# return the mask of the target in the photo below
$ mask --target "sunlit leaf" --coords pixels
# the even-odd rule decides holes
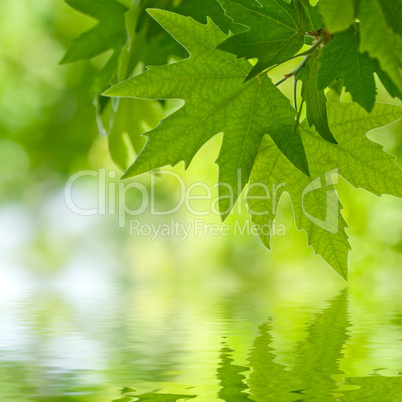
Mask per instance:
[[[402,171],[395,161],[395,157],[383,151],[382,147],[370,141],[366,136],[367,132],[402,118],[402,107],[378,103],[370,114],[366,112],[356,104],[340,102],[333,91],[329,98],[328,110],[329,114],[329,126],[339,144],[333,144],[319,137],[312,129],[305,126],[301,130],[302,137],[310,167],[311,178],[306,177],[286,161],[270,139],[264,139],[251,176],[251,182],[247,200],[253,221],[261,228],[268,227],[276,219],[278,203],[283,192],[288,192],[292,202],[297,228],[307,233],[309,245],[330,264],[339,275],[347,279],[347,259],[350,248],[345,230],[347,226],[341,213],[342,207],[333,186],[333,175],[340,175],[356,188],[363,188],[377,195],[388,194],[402,197]],[[260,237],[263,243],[269,248],[271,236],[269,230],[265,230]],[[266,189],[278,188],[274,195],[266,197]]]
[[[389,75],[391,79],[400,91],[402,90],[401,59],[401,50],[398,45],[396,36],[392,34],[381,8],[377,0],[360,0],[359,12],[358,16],[360,20],[361,30],[361,43],[360,48],[361,52],[367,51],[371,57],[378,59],[382,70]]]
[[[332,33],[343,31],[350,27],[350,25],[354,22],[355,18],[355,5],[353,0],[319,0],[319,7],[325,21],[327,29]]]
[[[105,93],[109,96],[113,96],[155,99],[182,99],[186,104],[178,111],[165,120],[154,130],[147,133],[149,140],[144,150],[125,174],[124,179],[167,165],[175,165],[184,160],[187,167],[199,149],[215,134],[224,133],[222,148],[217,162],[220,168],[220,182],[228,184],[234,193],[234,199],[238,196],[247,182],[262,138],[267,133],[272,137],[279,148],[298,168],[307,173],[308,169],[302,142],[299,134],[294,131],[296,111],[292,108],[289,101],[272,83],[267,77],[257,78],[245,83],[249,68],[249,63],[215,49],[216,45],[228,37],[220,31],[212,21],[205,25],[199,24],[190,18],[160,10],[151,10],[151,15],[161,23],[191,54],[190,58],[180,62],[160,67],[152,67],[144,73],[118,85]],[[223,216],[227,215],[233,205],[233,200],[221,196],[220,210]],[[221,193],[225,195],[230,194],[229,188],[221,185]]]
[[[304,38],[302,34],[302,23],[293,5],[284,3],[283,0],[261,0],[257,2],[253,0],[219,0],[226,11],[235,21],[249,28],[245,31],[229,38],[217,48],[235,54],[239,57],[248,59],[257,58],[258,62],[247,77],[249,79],[271,66],[282,62],[295,54],[304,45]]]
[[[329,86],[333,81],[339,77],[343,77],[346,90],[351,93],[353,100],[363,106],[367,111],[371,111],[374,106],[376,94],[376,89],[371,60],[366,53],[361,54],[359,48],[359,36],[357,31],[353,26],[346,31],[336,35],[323,49],[318,60],[319,65],[318,76],[318,89],[322,90]]]

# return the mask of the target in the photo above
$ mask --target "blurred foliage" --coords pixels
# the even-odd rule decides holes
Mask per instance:
[[[71,35],[82,29],[82,25],[63,3],[45,0],[40,2],[28,0],[23,3],[6,0],[1,3],[0,24],[1,45],[0,50],[0,148],[2,171],[0,178],[0,196],[2,200],[12,197],[21,196],[28,186],[36,182],[44,182],[60,174],[68,174],[75,170],[88,167],[88,153],[97,135],[94,125],[94,117],[91,90],[92,78],[96,73],[97,67],[88,63],[76,65],[66,68],[59,67],[58,63],[66,45],[71,39]]]

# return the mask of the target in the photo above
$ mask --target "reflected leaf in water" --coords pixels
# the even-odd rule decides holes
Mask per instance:
[[[358,387],[360,388],[349,392],[345,392],[340,401],[361,401],[380,400],[386,402],[390,401],[395,402],[402,401],[402,372],[400,372],[398,377],[389,377],[381,376],[375,373],[374,375],[367,377],[361,377],[345,378],[345,385],[350,386]],[[392,320],[392,324],[402,327],[402,314],[397,314],[394,320]]]
[[[260,325],[259,334],[255,340],[249,358],[252,371],[249,381],[250,393],[251,398],[256,401],[298,401],[302,400],[319,401],[402,401],[402,377],[385,377],[377,375],[369,377],[346,378],[343,384],[337,383],[333,376],[338,374],[345,374],[339,368],[339,362],[344,356],[342,350],[349,337],[348,330],[350,323],[348,316],[348,302],[347,291],[343,290],[338,296],[331,301],[329,306],[316,316],[308,327],[306,338],[297,344],[294,350],[295,361],[291,371],[285,366],[275,362],[276,356],[272,347],[271,322]],[[354,389],[345,390],[346,386]]]
[[[294,353],[296,357],[295,363],[292,371],[297,379],[298,388],[306,390],[303,393],[320,400],[336,400],[332,394],[337,391],[338,387],[331,376],[344,373],[339,370],[339,360],[344,357],[342,350],[348,338],[347,331],[350,325],[347,312],[348,307],[347,296],[347,291],[343,290],[336,298],[332,300],[329,306],[322,313],[318,314],[308,328],[308,336],[296,346]]]
[[[274,349],[270,346],[273,340],[270,333],[271,327],[270,323],[264,323],[259,326],[259,334],[254,341],[249,360],[253,371],[249,379],[249,385],[251,398],[256,401],[271,400],[275,400],[291,391],[286,389],[290,375],[285,370],[285,366],[274,362],[277,356],[273,353]]]
[[[29,376],[29,372],[23,364],[8,361],[0,362],[0,401],[12,401],[17,400],[22,402],[30,400],[26,395],[33,395],[37,393],[37,388],[28,381]],[[15,377],[19,379],[19,382],[14,381]],[[0,361],[2,356],[0,355]]]
[[[197,395],[174,394],[160,393],[157,391],[151,392],[138,395],[127,395],[120,399],[115,400],[114,402],[134,402],[132,401],[145,402],[151,401],[160,402],[168,402],[185,401],[196,398]],[[136,391],[130,388],[126,388],[122,390],[122,395],[129,394]]]
[[[250,401],[247,394],[243,392],[249,387],[244,383],[245,377],[242,373],[249,370],[248,368],[233,364],[233,359],[230,355],[235,351],[224,344],[221,350],[220,359],[220,366],[217,371],[217,376],[220,381],[221,390],[218,393],[218,397],[224,401],[228,402],[245,401]]]
[[[307,330],[308,336],[296,345],[294,353],[295,357],[295,363],[289,372],[285,366],[275,362],[276,357],[271,346],[272,338],[270,332],[271,324],[265,323],[259,327],[259,336],[255,339],[250,356],[250,362],[253,372],[250,376],[249,382],[251,398],[257,401],[294,401],[308,398],[309,400],[324,401],[337,400],[333,393],[339,392],[338,386],[331,376],[342,373],[338,366],[339,359],[343,357],[342,349],[348,337],[347,330],[349,323],[347,316],[347,293],[344,289],[321,314],[317,314]]]
[[[402,314],[398,314],[395,318],[396,319],[392,320],[392,324],[402,327]]]
[[[395,402],[402,401],[402,377],[385,377],[375,375],[377,376],[348,378],[344,381],[346,385],[351,385],[360,387],[359,389],[344,393],[344,394],[340,401],[368,401]]]
[[[196,398],[196,395],[190,395],[170,394],[146,393],[148,394],[138,395],[136,401],[148,401],[163,402],[167,402],[186,401],[187,400]]]
[[[307,401],[402,401],[402,377],[384,377],[376,374],[369,377],[361,377],[347,378],[347,374],[340,370],[339,361],[345,357],[343,350],[349,337],[349,329],[351,325],[348,313],[348,292],[345,288],[339,295],[330,301],[328,307],[316,314],[306,329],[307,334],[305,338],[296,344],[292,353],[294,360],[292,367],[277,362],[277,355],[273,347],[272,320],[262,323],[258,328],[258,335],[254,340],[249,355],[249,368],[234,364],[233,355],[235,351],[227,345],[227,340],[225,339],[220,350],[220,360],[216,375],[221,387],[217,394],[219,399],[226,402],[247,401],[264,402],[273,401],[278,402]],[[196,398],[196,395],[166,394],[155,392],[136,395],[134,390],[126,389],[125,397],[132,396],[131,400],[123,398],[118,402],[145,401],[157,401],[172,402]],[[247,371],[251,372],[247,380]]]

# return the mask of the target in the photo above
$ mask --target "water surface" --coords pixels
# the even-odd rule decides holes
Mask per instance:
[[[305,290],[261,288],[257,289],[216,286],[209,287],[148,285],[139,287],[93,287],[90,291],[77,287],[54,289],[31,288],[3,296],[0,300],[1,325],[0,364],[0,401],[183,401],[187,400],[210,401],[402,401],[402,297],[396,293],[370,290],[355,292],[346,288]]]

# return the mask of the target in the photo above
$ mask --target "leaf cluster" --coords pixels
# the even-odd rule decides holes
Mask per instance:
[[[123,178],[129,178],[168,165],[173,166],[183,161],[187,167],[200,148],[217,133],[224,133],[218,160],[220,191],[219,208],[224,219],[231,211],[234,203],[245,187],[249,185],[246,201],[254,222],[262,226],[275,219],[281,193],[288,192],[293,203],[297,227],[307,233],[310,244],[343,278],[347,279],[347,256],[350,248],[345,230],[347,226],[341,214],[342,207],[334,189],[334,176],[341,175],[355,187],[362,187],[375,194],[402,196],[402,173],[394,158],[366,138],[366,132],[402,118],[401,106],[376,104],[376,75],[392,97],[402,99],[401,55],[402,41],[401,35],[402,7],[400,0],[322,0],[314,7],[306,0],[181,0],[134,0],[128,9],[114,0],[67,0],[73,7],[98,19],[99,24],[76,40],[66,54],[64,62],[90,58],[111,48],[114,53],[100,74],[101,90],[113,86],[103,94],[112,99],[109,127],[111,152],[116,162],[126,170]],[[276,84],[271,81],[269,71],[293,59],[300,59],[300,65]],[[183,99],[184,105],[166,118],[162,100]],[[145,144],[138,138],[145,130],[148,141],[132,164],[127,142],[139,149]],[[293,106],[279,86],[288,79],[294,79]],[[284,182],[277,198],[264,197],[261,190]],[[345,103],[339,99],[343,90],[349,92],[354,102]],[[270,234],[261,234],[265,246],[270,247]],[[297,83],[301,83],[301,104],[298,105]],[[306,118],[302,121],[304,105]]]

